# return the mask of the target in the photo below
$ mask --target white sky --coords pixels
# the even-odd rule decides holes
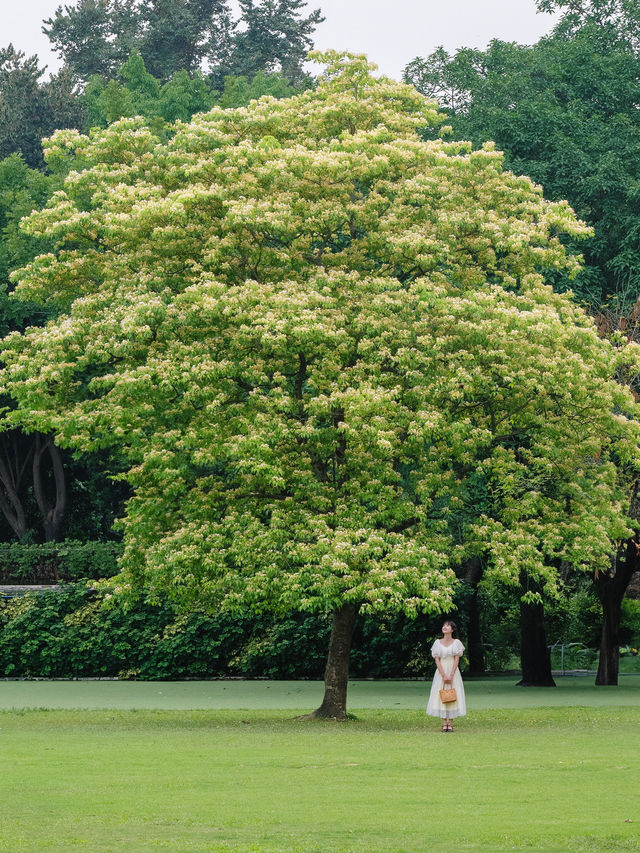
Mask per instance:
[[[451,51],[463,46],[484,48],[493,37],[531,45],[552,28],[553,17],[536,13],[535,0],[314,0],[310,1],[309,8],[320,8],[327,20],[316,29],[316,48],[346,49],[367,54],[379,67],[382,72],[393,77],[399,77],[405,65],[417,55],[425,55],[441,44]],[[41,32],[42,20],[53,15],[59,5],[75,5],[75,0],[0,0],[0,48],[11,42],[28,55],[38,54],[41,62],[53,70],[58,66],[57,58],[50,52],[48,38]]]

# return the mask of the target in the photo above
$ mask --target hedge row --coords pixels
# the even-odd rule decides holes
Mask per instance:
[[[14,542],[0,543],[0,584],[48,584],[113,576],[117,571],[117,560],[122,547],[118,542],[98,541],[82,542],[71,540],[62,542],[52,542],[40,544],[29,544]]]
[[[127,610],[118,605],[108,607],[81,582],[51,592],[0,601],[0,677],[111,677],[172,680],[231,676],[281,678],[322,678],[330,630],[330,620],[324,615],[296,614],[283,619],[249,613],[240,616],[195,614],[180,618],[169,608],[142,604]],[[400,616],[386,621],[362,616],[356,630],[350,668],[354,677],[422,677],[433,667],[429,651],[433,637],[438,633],[439,621],[423,617],[411,621]]]

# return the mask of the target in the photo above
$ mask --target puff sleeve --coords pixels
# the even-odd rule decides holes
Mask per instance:
[[[431,648],[431,654],[433,658],[440,657],[439,641],[437,639],[433,644]]]
[[[454,655],[460,656],[464,653],[465,647],[457,638],[454,642],[453,651]]]

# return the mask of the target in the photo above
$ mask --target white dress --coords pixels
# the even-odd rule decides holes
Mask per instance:
[[[466,706],[463,682],[458,668],[453,676],[452,685],[456,689],[457,700],[453,703],[443,704],[440,700],[439,691],[445,686],[440,671],[436,669],[427,706],[426,713],[431,716],[452,719],[466,714]],[[447,675],[452,672],[455,656],[461,656],[464,651],[464,646],[459,640],[455,639],[450,646],[444,646],[439,639],[434,642],[431,651],[432,657],[440,659],[442,668]]]

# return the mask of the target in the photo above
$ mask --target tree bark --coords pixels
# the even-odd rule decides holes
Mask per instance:
[[[619,634],[621,618],[621,604],[632,576],[640,567],[639,545],[634,537],[627,541],[624,559],[616,558],[614,572],[610,574],[600,574],[594,581],[602,605],[603,619],[598,667],[595,684],[602,686],[617,686],[619,673]]]
[[[349,659],[354,627],[359,607],[354,604],[343,604],[340,609],[334,612],[327,661],[324,678],[325,688],[323,703],[309,716],[316,718],[326,718],[338,720],[345,720],[347,716],[346,706],[349,671]]]
[[[547,643],[544,621],[544,609],[541,603],[534,604],[520,601],[521,657],[522,678],[517,686],[555,687],[556,685],[552,675],[550,653]],[[530,581],[527,588],[531,589]]]
[[[471,588],[472,592],[466,599],[465,603],[467,619],[467,645],[470,675],[480,675],[486,673],[486,665],[484,645],[482,637],[480,619],[480,610],[478,598],[478,586],[484,571],[480,558],[473,558],[464,565],[465,571],[464,580]]]
[[[60,451],[55,445],[51,436],[36,435],[36,442],[32,461],[34,496],[42,516],[45,537],[45,541],[55,541],[59,538],[66,509],[66,486],[64,468]],[[54,498],[50,501],[47,497],[43,477],[43,455],[48,452],[51,463],[54,482]]]
[[[33,444],[25,448],[28,439],[17,430],[12,430],[2,434],[0,441],[0,508],[10,526],[18,538],[22,539],[27,533],[29,529],[20,492],[26,468],[30,462],[33,451]]]

